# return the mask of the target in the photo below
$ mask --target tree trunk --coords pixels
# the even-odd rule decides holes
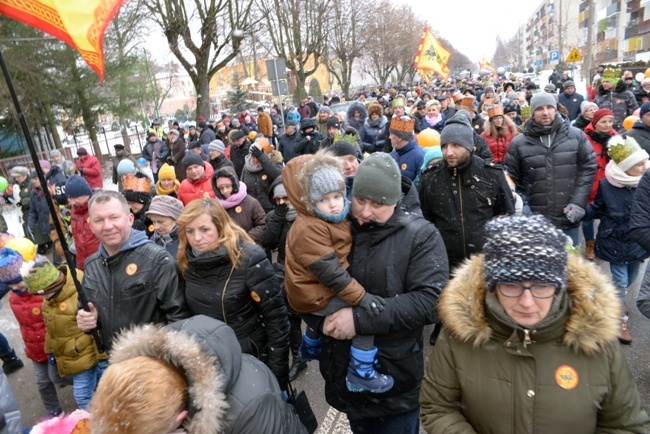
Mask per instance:
[[[306,77],[303,70],[295,70],[294,73],[296,87],[294,90],[294,98],[297,105],[299,102],[307,97],[307,94],[305,89]]]
[[[207,75],[207,67],[205,71],[200,71],[197,64],[198,83],[195,84],[197,91],[197,117],[201,115],[208,119],[212,116],[212,112],[210,109],[209,82]]]
[[[55,148],[62,149],[62,145],[60,139],[56,126],[56,122],[52,113],[51,108],[47,103],[44,105],[48,126],[50,131],[53,139]]]

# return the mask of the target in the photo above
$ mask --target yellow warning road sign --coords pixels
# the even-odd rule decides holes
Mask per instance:
[[[569,55],[566,60],[566,62],[578,62],[582,60],[582,57],[578,51],[577,48],[574,47],[571,51]]]

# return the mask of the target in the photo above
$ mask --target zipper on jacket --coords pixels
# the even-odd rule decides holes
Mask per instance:
[[[528,345],[534,343],[531,338],[530,336],[530,332],[527,328],[523,330],[524,334],[524,338],[523,345],[524,343],[524,348],[527,348]]]
[[[463,257],[467,259],[466,242],[466,238],[465,227],[463,207],[462,188],[463,186],[461,176],[457,171],[457,168],[454,168],[454,174],[458,179],[458,187],[460,202],[460,208],[461,224],[463,244]]]
[[[486,200],[489,206],[492,206],[492,202],[490,198],[479,190],[478,188],[474,188],[476,187],[474,186],[471,187],[481,196]]]
[[[227,319],[225,311],[225,296],[228,284],[229,284],[231,278],[235,267],[234,268],[234,264],[231,268],[229,275],[222,291],[221,299],[221,303],[223,319],[224,323],[227,324]]]

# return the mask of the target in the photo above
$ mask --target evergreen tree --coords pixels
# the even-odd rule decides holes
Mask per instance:
[[[247,91],[243,89],[238,85],[234,91],[227,92],[227,98],[228,106],[233,113],[238,112],[242,110],[248,109],[248,103],[249,95]]]
[[[316,78],[314,78],[310,81],[309,90],[309,95],[312,96],[315,101],[322,102],[322,93],[319,82]]]

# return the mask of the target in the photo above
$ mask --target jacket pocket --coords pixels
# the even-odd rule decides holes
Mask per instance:
[[[420,387],[424,368],[423,361],[422,348],[416,339],[397,342],[377,343],[378,350],[377,357],[378,362],[377,369],[381,372],[393,376],[395,381],[394,386],[390,391],[386,392],[386,396],[393,395],[399,395]]]
[[[153,286],[149,285],[145,282],[139,282],[129,286],[123,290],[123,300],[132,300],[143,296],[152,292],[153,292]]]

